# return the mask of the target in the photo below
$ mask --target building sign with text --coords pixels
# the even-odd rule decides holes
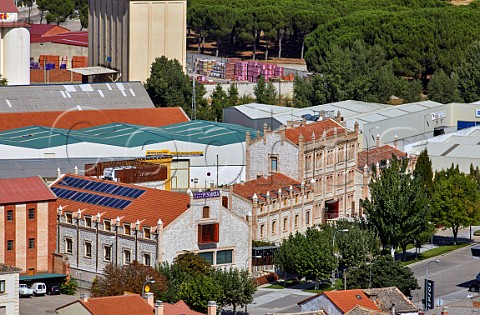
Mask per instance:
[[[434,281],[432,280],[425,279],[425,290],[424,294],[425,298],[425,310],[434,309],[435,307],[434,300]]]
[[[18,14],[16,13],[1,13],[0,11],[0,23],[3,22],[17,22],[18,18]]]
[[[194,192],[193,195],[193,199],[201,199],[212,198],[216,198],[220,197],[220,190],[215,190],[213,191]]]

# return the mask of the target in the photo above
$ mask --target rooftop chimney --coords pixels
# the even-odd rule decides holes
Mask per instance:
[[[396,304],[394,303],[392,303],[391,310],[391,314],[394,315],[396,314],[396,307],[395,309]]]
[[[208,310],[207,315],[216,315],[217,307],[216,302],[214,301],[209,301],[208,304]]]
[[[89,298],[88,294],[84,293],[80,295],[80,297],[83,302],[87,302]]]
[[[448,309],[445,305],[442,309],[441,314],[442,315],[448,315]]]
[[[145,294],[144,299],[146,300],[149,305],[153,308],[154,306],[154,294],[150,292],[146,293]]]
[[[158,300],[157,299],[155,306],[155,315],[163,315],[164,313],[164,305],[162,301]]]

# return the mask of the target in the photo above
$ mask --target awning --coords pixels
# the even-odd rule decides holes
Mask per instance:
[[[28,276],[20,276],[20,281],[33,281],[47,279],[59,278],[63,278],[67,276],[64,274],[46,273],[44,274],[39,274]]]
[[[91,66],[93,67],[89,67],[73,68],[69,69],[71,72],[78,73],[85,76],[94,75],[113,74],[117,73],[118,71],[109,68],[98,66]]]

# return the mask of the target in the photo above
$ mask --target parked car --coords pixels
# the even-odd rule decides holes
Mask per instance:
[[[480,283],[480,274],[479,272],[476,276],[476,281]]]
[[[469,289],[467,289],[471,292],[480,292],[480,284],[477,282],[470,284]]]
[[[41,295],[45,295],[46,293],[46,286],[44,283],[38,282],[32,284],[31,288],[33,291],[33,295],[37,296]]]
[[[34,294],[32,289],[30,288],[25,284],[19,284],[19,297],[30,297]]]
[[[56,283],[49,283],[47,284],[46,293],[49,295],[60,295],[61,293],[61,291],[60,284]]]

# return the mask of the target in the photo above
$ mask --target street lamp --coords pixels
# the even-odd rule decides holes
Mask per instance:
[[[336,230],[333,232],[332,243],[332,251],[334,255],[336,258],[336,263],[335,268],[332,272],[332,286],[334,286],[335,282],[336,275],[338,266],[338,256],[335,255],[335,237],[337,232],[349,232],[349,229],[343,229],[341,230]]]
[[[425,292],[425,297],[424,295],[425,303],[425,310],[427,310],[427,298],[426,293],[427,293],[425,289],[426,288],[428,279],[429,278],[428,273],[428,269],[430,264],[433,263],[439,263],[441,262],[437,259],[436,259],[428,262],[426,268],[426,274],[424,286],[425,286],[424,290]]]
[[[150,287],[147,285],[148,283],[153,284],[155,283],[155,281],[151,276],[150,278],[147,276],[143,285],[142,290],[142,297],[146,298],[145,297],[145,293],[148,293],[150,291]]]
[[[375,126],[369,129],[366,137],[365,137],[367,144],[367,160],[366,158],[367,162],[368,170],[370,170],[369,159],[369,145],[368,138],[371,134],[371,130],[375,129],[379,129],[379,127],[377,126]],[[373,140],[375,140],[374,138]]]
[[[249,259],[251,258],[255,258],[259,259],[263,257],[258,255],[256,256],[250,256],[246,259],[245,264],[245,268],[247,271],[251,271],[248,269],[250,269],[247,265]],[[245,307],[244,313],[247,314],[248,314],[247,309],[248,302],[247,304],[246,302]]]

